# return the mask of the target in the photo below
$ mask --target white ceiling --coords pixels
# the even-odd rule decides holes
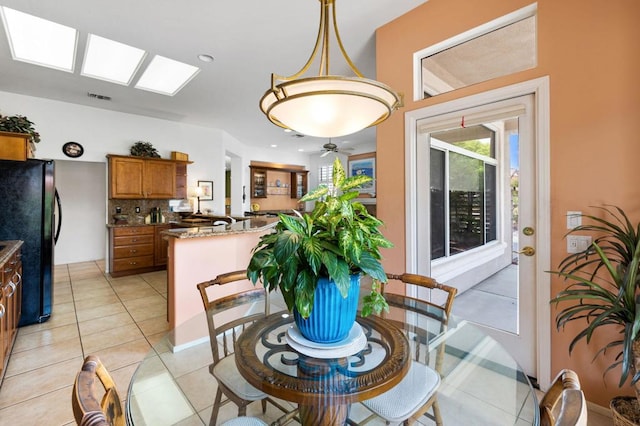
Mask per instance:
[[[298,71],[309,56],[317,35],[320,4],[318,0],[194,0],[179,2],[172,0],[122,0],[100,1],[74,0],[0,0],[2,5],[78,29],[80,33],[75,70],[72,74],[12,60],[4,29],[0,33],[0,90],[215,128],[223,129],[244,144],[265,147],[278,143],[279,149],[304,148],[306,152],[319,150],[326,140],[311,137],[297,138],[270,123],[258,108],[259,99],[269,87],[271,73],[290,75]],[[97,35],[146,50],[148,54],[143,67],[157,54],[200,67],[202,71],[173,98],[133,88],[135,81],[128,87],[80,76],[80,69],[88,33]],[[361,72],[368,78],[375,78],[375,29],[425,2],[425,0],[335,0],[339,31],[347,52]],[[375,129],[367,129],[334,142],[347,140],[353,145],[375,140]],[[331,74],[351,74],[337,57],[331,64]],[[215,60],[211,64],[197,60],[198,54],[210,54]],[[103,101],[87,96],[89,92],[111,97],[112,101]],[[0,105],[6,114],[11,105]],[[12,112],[28,116],[28,111]]]

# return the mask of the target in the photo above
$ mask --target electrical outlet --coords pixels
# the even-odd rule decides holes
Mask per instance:
[[[137,206],[135,208],[135,213],[140,213],[140,208],[141,207]]]
[[[588,249],[592,241],[592,237],[590,236],[569,235],[567,238],[567,253],[579,253],[584,251]]]

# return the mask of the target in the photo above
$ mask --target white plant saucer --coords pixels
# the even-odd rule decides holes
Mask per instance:
[[[311,341],[303,336],[295,324],[291,325],[287,330],[286,337],[287,344],[297,351],[310,357],[326,359],[347,357],[360,351],[366,346],[367,340],[361,326],[356,321],[346,338],[340,341],[332,343],[319,343]]]

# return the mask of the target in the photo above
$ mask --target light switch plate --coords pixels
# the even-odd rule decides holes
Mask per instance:
[[[567,229],[574,229],[582,224],[582,216],[581,218],[582,212],[580,211],[567,211],[566,215],[567,221]]]

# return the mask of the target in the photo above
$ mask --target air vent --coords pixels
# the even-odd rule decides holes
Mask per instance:
[[[100,100],[111,101],[112,98],[109,96],[97,94],[89,92],[88,91],[88,96],[91,98],[99,99]]]

